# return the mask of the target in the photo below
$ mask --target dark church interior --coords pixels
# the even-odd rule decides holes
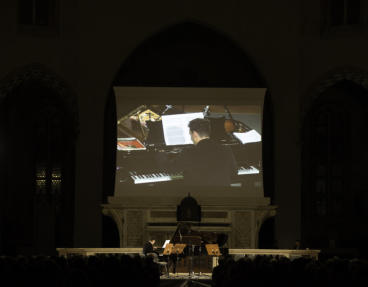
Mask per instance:
[[[0,4],[1,25],[0,66],[0,286],[27,286],[31,284],[63,286],[238,286],[246,284],[269,285],[357,286],[363,281],[368,283],[368,182],[366,178],[368,155],[366,126],[368,122],[368,1],[362,0],[208,1],[167,1],[3,0]],[[214,184],[187,184],[188,170],[173,171],[169,165],[200,146],[188,124],[194,117],[206,119],[211,125],[210,139],[233,153],[237,169],[226,186]],[[169,143],[174,137],[169,128],[178,128],[178,121],[191,142]],[[141,248],[151,240],[155,241],[152,252],[146,254]],[[204,168],[208,171],[214,168],[211,160]]]

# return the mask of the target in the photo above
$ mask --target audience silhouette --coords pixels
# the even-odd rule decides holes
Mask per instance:
[[[160,286],[160,277],[159,266],[153,262],[152,258],[141,258],[140,256],[118,255],[97,255],[88,257],[76,256],[72,256],[67,258],[61,257],[32,256],[24,257],[25,256],[12,257],[0,256],[0,286],[53,286],[62,287],[66,286],[70,287],[79,286],[93,287],[102,286]]]
[[[273,256],[257,256],[253,258],[247,256],[236,261],[230,257],[221,259],[218,266],[214,268],[212,276],[212,286],[216,287],[231,286],[280,286],[288,287],[295,286],[333,287],[344,286],[368,286],[368,261],[357,259],[344,259],[335,257],[323,261],[305,257],[290,259],[285,257]]]
[[[159,266],[149,257],[122,255],[97,255],[88,257],[76,256],[65,257],[41,256],[20,256],[14,257],[0,256],[0,286],[51,286],[64,287],[85,286],[89,287],[106,286],[160,286],[160,275]],[[347,286],[368,286],[368,261],[361,259],[346,259],[335,257],[324,260],[316,260],[311,258],[303,257],[292,259],[280,256],[266,256],[244,257],[236,261],[230,255],[220,259],[218,266],[214,268],[212,276],[212,286],[216,287],[231,286],[282,286],[286,287],[297,286],[332,287]]]

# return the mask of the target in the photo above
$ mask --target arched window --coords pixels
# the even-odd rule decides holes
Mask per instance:
[[[61,110],[54,103],[43,103],[41,109],[37,115],[36,119],[35,132],[37,136],[36,141],[36,149],[35,153],[36,165],[36,186],[35,193],[38,195],[43,195],[58,196],[61,191],[62,176],[63,154],[64,152],[63,145],[65,145],[63,134],[63,116]]]
[[[302,212],[302,235],[304,244],[314,247],[352,247],[351,245],[357,244],[356,240],[362,233],[361,222],[358,215],[359,211],[356,207],[357,199],[362,194],[362,190],[368,190],[368,186],[360,171],[365,169],[366,162],[368,158],[365,147],[368,142],[365,131],[368,120],[366,115],[368,99],[366,91],[360,86],[350,81],[344,80],[325,90],[314,103],[304,123],[303,157]]]
[[[28,254],[56,254],[56,247],[73,247],[74,199],[74,167],[76,128],[76,114],[75,99],[66,86],[54,75],[38,65],[31,65],[11,75],[0,84],[1,94],[5,97],[1,99],[1,124],[5,154],[1,163],[2,167],[6,166],[6,183],[2,184],[1,194],[7,204],[1,204],[5,214],[4,223],[5,229],[3,241],[4,250],[9,250],[9,253]]]

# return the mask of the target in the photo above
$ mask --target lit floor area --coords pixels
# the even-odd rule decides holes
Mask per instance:
[[[169,273],[169,276],[165,274],[160,277],[162,279],[198,279],[211,280],[212,276],[212,273],[205,273],[189,275],[188,273]]]
[[[174,287],[178,286],[182,287],[187,286],[197,286],[210,287],[211,285],[212,274],[210,273],[204,273],[198,274],[198,273],[190,275],[188,274],[190,273],[170,273],[169,276],[165,275],[161,275],[160,286]]]

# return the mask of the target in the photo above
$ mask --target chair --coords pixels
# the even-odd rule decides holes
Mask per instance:
[[[152,258],[154,263],[158,264],[160,267],[160,273],[162,269],[164,269],[166,273],[167,277],[169,277],[169,273],[168,264],[166,261],[160,261],[159,259],[159,255],[158,257],[157,253],[148,253],[147,252],[146,257],[150,257]]]

